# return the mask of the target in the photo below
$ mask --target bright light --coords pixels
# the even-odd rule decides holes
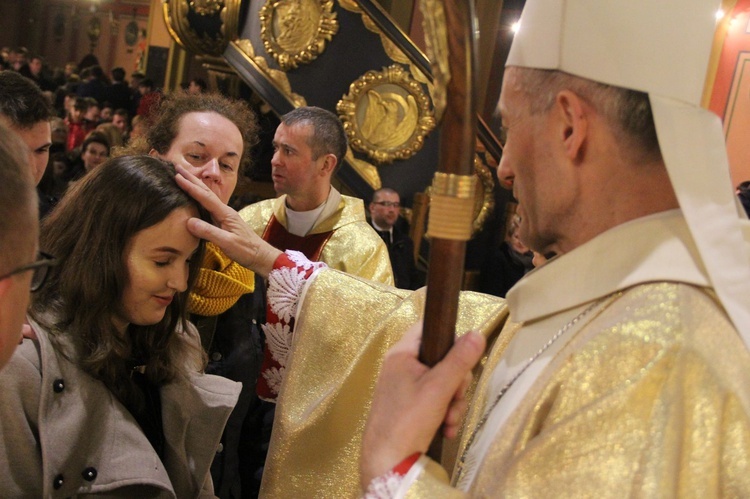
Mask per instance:
[[[511,26],[511,30],[513,33],[517,33],[519,31],[520,27],[520,21],[515,21]]]
[[[718,9],[715,15],[717,21],[719,21],[724,17],[725,13],[723,10],[724,9]]]

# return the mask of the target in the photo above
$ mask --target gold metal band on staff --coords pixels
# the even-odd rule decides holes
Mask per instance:
[[[474,199],[476,191],[476,177],[472,175],[463,175],[449,174],[437,172],[433,180],[430,202],[430,212],[427,237],[461,241],[467,241],[471,238],[474,214]]]

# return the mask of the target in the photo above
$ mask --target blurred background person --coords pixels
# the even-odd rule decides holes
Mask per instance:
[[[188,84],[186,89],[188,94],[194,95],[202,93],[207,91],[207,85],[205,81],[201,78],[193,78]]]
[[[27,147],[28,161],[36,184],[41,180],[48,162],[51,143],[51,132],[50,121],[53,116],[53,112],[48,102],[37,85],[30,80],[13,71],[5,70],[0,73],[0,123],[4,124],[20,137]]]
[[[490,253],[484,262],[480,274],[480,291],[498,296],[505,297],[508,291],[528,272],[534,268],[532,262],[533,254],[520,238],[520,217],[515,214],[506,228],[504,240]]]
[[[394,277],[396,287],[404,289],[416,289],[423,284],[423,277],[416,267],[413,242],[406,231],[402,230],[397,224],[400,213],[400,196],[395,190],[388,188],[381,188],[374,192],[372,201],[369,205],[370,223],[383,240],[387,246]]]

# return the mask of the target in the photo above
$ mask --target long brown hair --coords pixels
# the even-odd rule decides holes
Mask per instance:
[[[122,297],[128,278],[124,255],[125,248],[135,234],[162,221],[177,208],[198,205],[176,185],[173,165],[149,156],[122,156],[105,162],[78,182],[42,224],[40,249],[59,258],[59,264],[50,270],[47,284],[33,296],[30,315],[49,330],[51,339],[63,354],[71,358],[64,345],[71,344],[75,347],[78,366],[102,382],[124,403],[140,403],[140,396],[130,378],[134,360],[146,365],[145,375],[154,383],[161,384],[187,373],[189,364],[196,369],[202,368],[202,351],[184,338],[187,333],[186,305],[203,256],[203,241],[189,264],[188,291],[177,294],[159,323],[147,326],[130,324],[123,335],[113,324],[113,314],[122,309]]]

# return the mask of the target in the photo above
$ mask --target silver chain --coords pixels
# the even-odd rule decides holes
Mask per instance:
[[[470,449],[476,437],[479,432],[487,422],[491,414],[504,395],[509,389],[531,365],[540,356],[558,339],[567,331],[598,306],[605,300],[614,295],[609,295],[600,299],[593,303],[561,328],[535,353],[531,356],[523,367],[502,387],[500,391],[475,427],[467,442],[467,443],[457,464],[456,484],[460,482],[465,468],[465,463]]]

